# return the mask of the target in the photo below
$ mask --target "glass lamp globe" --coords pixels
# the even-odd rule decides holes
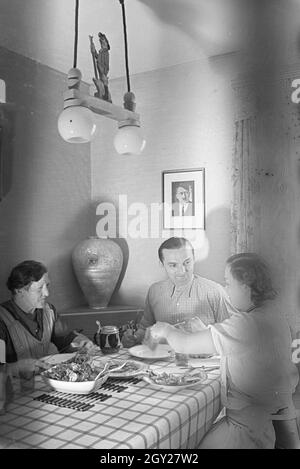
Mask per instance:
[[[130,124],[131,125],[122,125],[118,130],[115,136],[114,141],[114,146],[118,154],[123,155],[127,155],[131,154],[136,155],[140,155],[144,148],[145,148],[146,142],[142,134],[141,130],[139,126]]]
[[[60,115],[58,119],[58,130],[62,138],[69,143],[83,143],[90,142],[95,135],[96,127],[94,120],[93,112],[86,107],[82,106],[70,106],[63,110]]]

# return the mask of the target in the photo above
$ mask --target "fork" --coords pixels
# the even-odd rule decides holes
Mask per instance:
[[[107,369],[109,365],[109,362],[106,362],[104,367],[103,370],[101,370],[98,374],[95,379],[96,382],[103,373],[104,375],[104,373]]]
[[[128,361],[125,361],[123,364],[118,367],[113,368],[111,371],[107,371],[110,373],[114,373],[113,372],[121,370],[124,366],[125,367],[126,364],[128,364]]]
[[[121,370],[128,362],[129,361],[125,361],[122,365],[119,366],[114,368],[110,371],[109,369],[107,372],[109,374],[113,374],[113,372]],[[95,381],[102,375],[103,375],[105,371],[106,371],[109,366],[109,362],[106,362],[105,366],[104,366],[103,370],[100,371],[97,376],[96,375]]]
[[[220,366],[209,366],[211,367],[202,366],[194,367],[190,365],[175,365],[179,368],[182,369],[186,369],[188,371],[196,370],[198,369],[209,372],[210,371],[217,370],[215,369],[220,369]]]

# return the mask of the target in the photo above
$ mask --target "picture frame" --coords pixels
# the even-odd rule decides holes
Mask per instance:
[[[166,170],[162,172],[162,191],[163,213],[163,229],[205,229],[205,168],[198,168],[194,169]]]

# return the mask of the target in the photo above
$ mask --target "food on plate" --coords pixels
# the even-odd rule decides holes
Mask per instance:
[[[122,366],[122,367],[122,368],[117,370],[116,372],[121,375],[123,374],[126,375],[136,372],[140,370],[145,366],[137,362],[131,361],[126,361],[124,366],[121,365],[125,362],[121,362],[121,360],[118,366]],[[114,367],[112,364],[109,368],[109,370],[113,376],[114,373]]]
[[[150,370],[147,376],[156,384],[170,386],[177,386],[195,383],[199,381],[203,376],[202,372],[194,373],[192,376],[189,372],[183,373],[178,373],[158,372]]]
[[[105,360],[105,361],[98,358],[93,360],[93,364],[98,365],[96,364],[101,364],[102,367],[104,362],[108,364],[107,372],[108,371],[111,377],[130,377],[134,376],[149,367],[142,363],[131,360],[117,360],[119,359]]]

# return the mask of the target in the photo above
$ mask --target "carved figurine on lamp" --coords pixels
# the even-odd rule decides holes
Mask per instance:
[[[109,53],[110,47],[109,42],[105,34],[99,32],[98,35],[101,48],[97,51],[95,45],[93,41],[93,36],[89,35],[90,41],[90,49],[92,56],[94,68],[95,78],[94,76],[93,81],[98,91],[93,95],[111,103],[112,101],[108,86],[109,59]]]

